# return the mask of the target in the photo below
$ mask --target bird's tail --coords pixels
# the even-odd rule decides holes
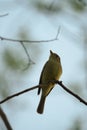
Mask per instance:
[[[44,105],[45,103],[46,97],[42,95],[38,106],[37,111],[39,114],[42,114],[44,109]]]

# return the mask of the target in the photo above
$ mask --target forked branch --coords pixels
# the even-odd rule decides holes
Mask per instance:
[[[56,81],[51,81],[53,84],[53,82],[57,84],[70,94],[76,98],[81,102],[86,105],[87,105],[87,102],[82,98],[72,91],[65,86],[62,82],[63,81],[54,80]],[[39,87],[42,87],[42,83],[41,85],[39,85],[29,88],[17,93],[10,96],[9,96],[3,100],[1,102],[0,100],[0,104],[1,104],[7,101],[8,100],[9,100],[15,97],[25,93],[29,91],[33,90]]]

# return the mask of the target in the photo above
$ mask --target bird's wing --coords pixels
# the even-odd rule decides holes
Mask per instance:
[[[45,71],[46,64],[49,62],[47,61],[44,66],[42,71],[41,74],[39,82],[39,84],[42,84],[42,79],[44,69]],[[40,86],[38,89],[38,96],[40,94],[41,88]]]

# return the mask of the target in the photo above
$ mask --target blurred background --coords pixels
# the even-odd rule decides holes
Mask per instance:
[[[27,56],[23,48],[19,42],[13,42],[4,40],[0,40],[0,100],[2,100],[8,96],[27,88],[37,85],[39,81],[40,74],[44,64],[48,59],[51,50],[56,53],[61,57],[61,61],[63,70],[63,73],[60,80],[62,80],[64,85],[83,98],[87,101],[87,0],[42,0],[0,0],[0,16],[4,14],[8,14],[9,15],[0,18],[0,36],[7,38],[15,39],[34,40],[36,41],[41,40],[49,40],[55,38],[58,30],[60,28],[58,36],[58,40],[53,42],[39,43],[41,42],[35,43],[36,42],[30,43],[24,43],[29,55],[30,59],[30,63],[27,69],[25,69],[29,61]],[[2,104],[1,106],[6,114],[11,125],[14,130],[25,130],[23,129],[30,130],[28,129],[34,130],[38,129],[39,130],[54,130],[87,130],[87,115],[86,117],[87,110],[87,106],[81,103],[75,98],[62,89],[60,86],[56,85],[55,87],[47,98],[43,115],[39,115],[36,111],[40,98],[37,94],[37,90],[34,90],[14,98]],[[4,130],[6,129],[1,118],[0,119],[0,130]]]

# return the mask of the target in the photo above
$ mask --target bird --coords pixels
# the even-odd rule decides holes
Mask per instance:
[[[50,51],[50,55],[48,60],[45,64],[42,70],[39,82],[40,87],[38,87],[38,96],[42,90],[40,101],[39,104],[37,108],[37,113],[42,114],[43,114],[45,102],[47,97],[53,88],[54,88],[55,85],[56,84],[51,81],[58,80],[59,80],[60,77],[62,73],[61,59],[60,59],[59,55],[53,52],[52,51],[51,49]]]

